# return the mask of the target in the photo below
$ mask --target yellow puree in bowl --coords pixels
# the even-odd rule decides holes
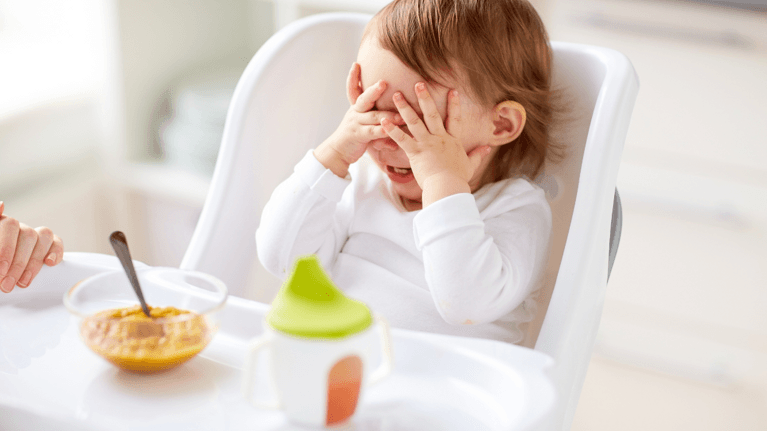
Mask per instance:
[[[151,318],[146,316],[139,305],[129,307],[107,310],[92,315],[84,319],[81,328],[81,334],[87,346],[95,352],[121,368],[129,371],[146,372],[165,370],[181,364],[199,353],[207,344],[212,333],[206,322],[204,317],[193,312],[172,307],[149,307]]]

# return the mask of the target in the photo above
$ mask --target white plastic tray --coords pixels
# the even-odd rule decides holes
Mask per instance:
[[[88,350],[80,340],[75,320],[60,303],[64,290],[84,274],[82,266],[70,264],[49,272],[26,291],[0,297],[0,430],[75,430],[307,430],[289,423],[281,412],[256,409],[240,396],[240,379],[246,341],[259,334],[266,305],[233,297],[222,312],[220,332],[201,354],[180,367],[161,374],[139,375],[121,371]],[[389,377],[365,392],[353,420],[340,428],[351,430],[451,430],[494,431],[538,428],[554,401],[554,390],[544,372],[551,364],[550,358],[536,351],[503,343],[392,329],[395,368]]]

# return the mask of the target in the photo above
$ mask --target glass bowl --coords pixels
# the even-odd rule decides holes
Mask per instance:
[[[151,319],[143,313],[137,297],[125,273],[121,270],[101,273],[82,280],[69,289],[64,296],[64,304],[70,312],[81,319],[80,334],[83,341],[91,350],[122,369],[133,372],[148,373],[170,369],[182,364],[196,355],[208,344],[218,329],[217,313],[224,307],[228,295],[225,283],[208,274],[172,268],[151,267],[136,270],[145,300],[150,309]]]

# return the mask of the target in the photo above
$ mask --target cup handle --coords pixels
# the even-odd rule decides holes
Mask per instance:
[[[251,342],[247,349],[243,370],[242,394],[247,399],[257,408],[276,410],[281,408],[279,401],[274,401],[270,403],[266,403],[257,401],[251,396],[255,385],[256,369],[258,362],[258,354],[261,349],[268,348],[272,340],[271,335],[265,334]]]
[[[380,325],[382,334],[381,335],[381,340],[382,360],[380,365],[372,372],[368,381],[368,386],[377,383],[391,373],[393,362],[393,354],[391,346],[391,337],[388,322],[381,316],[376,316],[376,322]]]

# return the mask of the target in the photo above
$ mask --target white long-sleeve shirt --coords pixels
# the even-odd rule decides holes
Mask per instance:
[[[538,287],[548,254],[551,231],[551,212],[543,190],[523,179],[509,179],[488,185],[472,194],[464,193],[446,197],[419,211],[407,211],[392,190],[390,181],[366,155],[351,166],[347,178],[340,178],[320,164],[310,151],[296,166],[292,175],[277,187],[264,209],[256,237],[259,260],[270,272],[283,279],[289,274],[298,255],[316,254],[336,284],[350,296],[367,304],[374,312],[382,314],[395,327],[447,334],[487,338],[517,343],[524,339],[519,324],[532,320],[536,306],[532,295]]]

